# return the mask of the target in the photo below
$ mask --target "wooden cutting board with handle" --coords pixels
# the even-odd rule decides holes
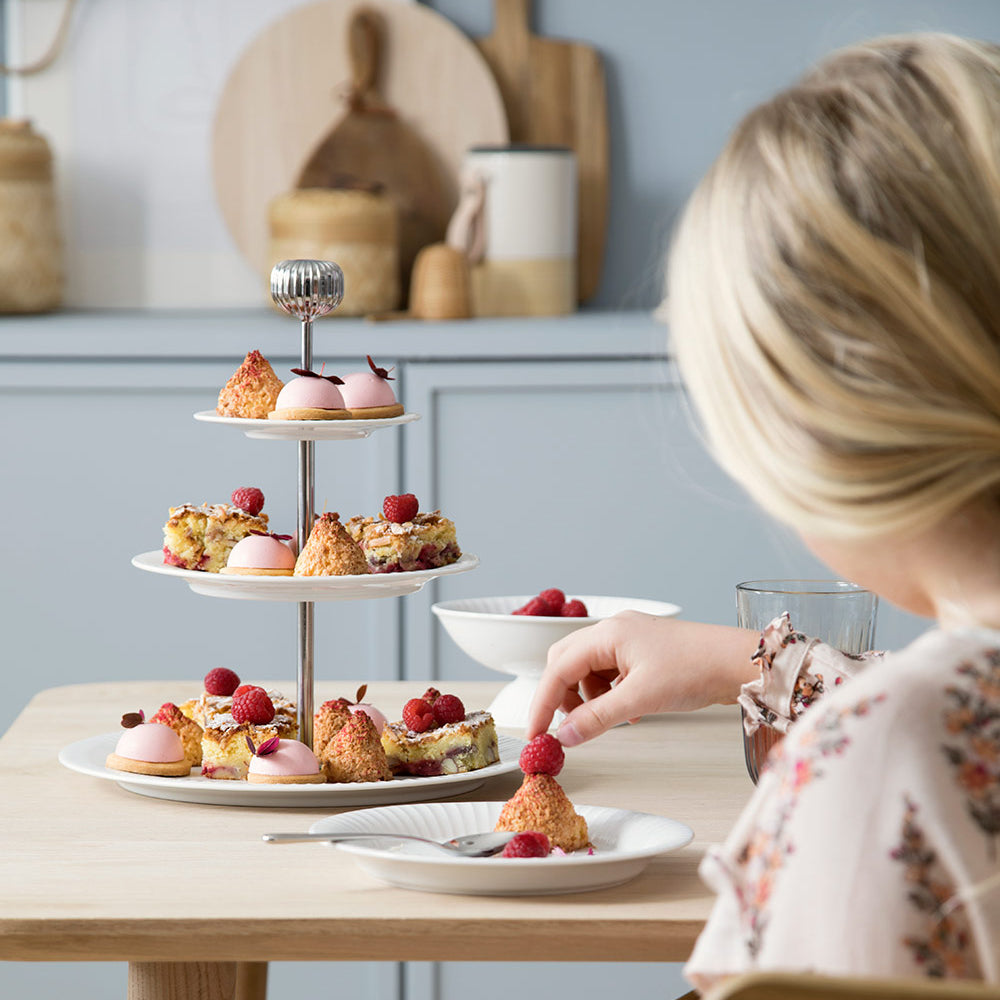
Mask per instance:
[[[348,29],[348,55],[352,79],[344,99],[348,111],[310,154],[296,181],[297,188],[333,188],[346,177],[381,186],[395,203],[399,216],[400,286],[406,290],[415,258],[421,248],[442,240],[454,205],[450,183],[429,145],[396,109],[387,104],[378,91],[384,28],[377,10],[360,6],[352,13]]]
[[[586,301],[597,291],[603,260],[607,221],[609,177],[609,148],[605,78],[601,57],[595,49],[583,44],[538,37],[530,29],[531,0],[494,0],[494,24],[492,34],[475,41],[497,80],[507,113],[511,142],[567,146],[576,152],[578,169],[578,301]]]
[[[349,111],[343,96],[351,81],[349,30],[358,0],[317,0],[295,7],[263,29],[242,52],[227,77],[217,103],[212,132],[212,175],[220,215],[238,250],[261,276],[265,297],[271,266],[267,208],[272,199],[293,190],[309,157]],[[405,3],[398,0],[365,0],[364,6],[377,12],[384,30],[380,37],[378,96],[426,142],[447,176],[451,211],[458,202],[458,180],[467,148],[476,144],[506,144],[509,134],[502,98],[494,76],[474,43],[445,17],[419,3]]]

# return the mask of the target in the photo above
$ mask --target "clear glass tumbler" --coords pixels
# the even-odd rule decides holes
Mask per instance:
[[[741,627],[759,631],[784,612],[788,612],[792,626],[799,632],[827,643],[846,653],[857,654],[873,649],[879,598],[873,593],[849,582],[837,580],[747,580],[736,585],[737,624]],[[743,736],[746,765],[752,781],[756,784],[766,756],[782,734],[762,725],[751,735]]]

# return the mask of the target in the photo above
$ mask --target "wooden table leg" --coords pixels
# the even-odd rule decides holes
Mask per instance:
[[[238,962],[237,967],[237,972],[235,1000],[266,1000],[267,990],[268,962]]]
[[[237,980],[237,963],[131,962],[128,968],[128,1000],[234,1000]]]

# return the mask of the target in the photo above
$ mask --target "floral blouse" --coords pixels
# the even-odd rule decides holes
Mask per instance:
[[[931,630],[900,652],[850,657],[794,631],[786,614],[766,628],[757,655],[762,677],[745,686],[740,699],[751,729],[762,723],[789,733],[774,748],[754,794],[725,843],[709,850],[698,871],[719,897],[684,972],[696,988],[705,992],[718,978],[759,968],[831,974],[1000,980],[1000,631],[984,629]]]

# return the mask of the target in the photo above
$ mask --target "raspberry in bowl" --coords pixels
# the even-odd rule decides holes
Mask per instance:
[[[663,617],[674,617],[682,611],[678,605],[649,599],[586,595],[549,587],[535,594],[461,599],[435,603],[431,609],[457,646],[479,664],[493,670],[513,675],[515,679],[504,687],[488,708],[498,727],[525,728],[529,708],[546,662],[549,647],[573,631],[626,610],[633,610]],[[545,607],[536,604],[530,612],[524,609],[544,595]],[[564,599],[559,614],[553,610],[558,603],[557,593]],[[581,604],[587,615],[579,614]]]

